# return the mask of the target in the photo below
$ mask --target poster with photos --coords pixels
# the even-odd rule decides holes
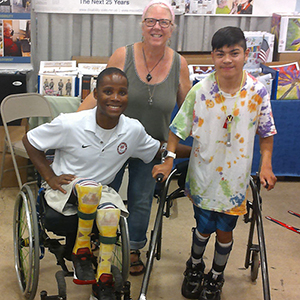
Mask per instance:
[[[31,23],[30,18],[31,4],[31,0],[7,0],[3,1],[0,1],[0,14],[1,12],[0,21],[0,63],[30,63],[31,57]]]
[[[76,76],[52,75],[39,75],[39,93],[43,95],[54,96],[70,96],[72,97],[77,96],[76,93]]]
[[[78,87],[78,71],[75,60],[71,60],[67,61],[40,61],[40,68],[38,78],[38,93],[43,95],[54,96],[66,96],[77,97],[79,88]]]

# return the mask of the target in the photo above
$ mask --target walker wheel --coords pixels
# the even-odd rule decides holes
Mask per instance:
[[[258,251],[252,251],[251,260],[251,279],[253,282],[256,281],[256,280],[258,276],[258,272],[260,264]]]

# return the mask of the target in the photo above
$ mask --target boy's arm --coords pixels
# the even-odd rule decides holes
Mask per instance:
[[[54,173],[50,165],[48,160],[47,160],[44,152],[37,149],[31,145],[28,139],[26,134],[25,134],[22,140],[22,141],[27,152],[30,158],[30,159],[37,170],[43,178],[49,185],[53,190],[58,190],[62,192],[62,193],[66,193],[66,192],[61,186],[61,185],[70,183],[71,181],[75,179],[75,176],[70,174],[65,174],[58,176]]]
[[[171,171],[173,167],[173,160],[175,160],[171,157],[166,157],[164,163],[162,164],[153,166],[152,175],[155,179],[159,173],[164,175],[163,181],[166,180]],[[169,135],[168,139],[167,150],[172,152],[175,153],[177,145],[178,145],[180,138],[175,135],[172,131],[169,131]]]
[[[273,189],[277,180],[277,179],[272,170],[272,165],[271,163],[272,159],[273,143],[273,136],[271,136],[264,138],[260,137],[259,142],[260,140],[261,161],[260,173],[259,173],[261,184],[269,190]]]
[[[192,147],[187,145],[181,144],[178,143],[175,153],[176,153],[176,158],[189,158],[190,156],[191,151]],[[162,146],[167,143],[166,141],[162,141],[161,143],[160,141],[160,147],[155,157],[156,158],[160,160],[163,152],[164,151]]]

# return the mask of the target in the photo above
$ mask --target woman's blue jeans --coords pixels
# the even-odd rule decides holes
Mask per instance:
[[[129,213],[128,222],[130,242],[130,247],[135,250],[143,248],[147,241],[146,233],[147,233],[148,226],[156,181],[152,176],[152,169],[155,164],[159,164],[160,160],[154,160],[146,165],[141,159],[130,158],[124,165],[120,171],[119,171],[114,180],[110,185],[113,188],[118,192],[121,185],[125,168],[127,165],[129,173],[127,196],[128,209]]]

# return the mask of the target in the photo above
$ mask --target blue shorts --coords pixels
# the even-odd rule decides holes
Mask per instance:
[[[202,209],[194,205],[193,204],[194,210],[194,216],[196,220],[197,226],[197,230],[201,233],[206,234],[210,234],[214,232],[218,229],[225,232],[231,232],[235,228],[238,218],[238,216],[230,215],[223,213],[212,211]]]

